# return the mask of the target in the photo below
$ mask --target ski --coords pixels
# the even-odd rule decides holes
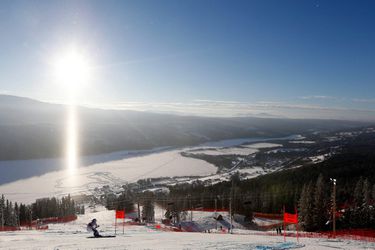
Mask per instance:
[[[86,238],[113,238],[117,236],[113,235],[103,235],[105,236],[94,237],[96,236],[90,236]]]

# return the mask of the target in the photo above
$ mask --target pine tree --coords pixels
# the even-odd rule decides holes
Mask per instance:
[[[154,222],[154,218],[155,214],[153,201],[151,199],[147,199],[146,201],[145,199],[142,209],[142,218],[147,222]]]
[[[364,198],[363,195],[363,179],[361,176],[356,183],[353,196],[354,203],[354,207],[351,210],[349,222],[351,226],[355,227],[359,227],[362,225],[363,221],[363,217],[362,213],[363,203]]]
[[[14,206],[14,222],[15,226],[19,226],[19,207],[17,203],[17,201]]]
[[[364,183],[363,181],[363,186],[362,190],[363,194],[363,203],[362,201],[363,206],[369,206],[371,201],[371,185],[368,180],[369,179],[365,179]]]
[[[362,199],[363,197],[362,204],[360,210],[360,223],[361,227],[367,227],[371,218],[370,212],[371,190],[371,186],[367,178],[363,181],[362,190]]]
[[[7,200],[6,201],[5,211],[4,213],[5,221],[5,225],[7,226],[11,226],[12,223],[11,218],[11,209],[12,203]]]
[[[19,209],[19,218],[20,224],[22,224],[26,223],[26,222],[28,219],[27,213],[27,209],[26,205],[25,205],[21,203]]]
[[[322,174],[320,174],[318,178],[315,186],[314,197],[313,218],[313,222],[314,228],[316,230],[322,230],[327,221],[329,217],[327,212],[328,210],[328,200],[326,186]]]
[[[371,194],[370,206],[369,213],[370,216],[369,223],[372,228],[375,228],[375,183],[372,187]]]
[[[302,189],[299,202],[299,217],[300,223],[303,229],[307,231],[312,231],[313,229],[313,187],[311,183],[311,181],[309,184],[305,184]]]
[[[4,195],[2,195],[0,201],[0,224],[1,228],[3,228],[5,224],[5,199]]]
[[[354,193],[354,199],[355,207],[358,208],[362,206],[363,202],[363,179],[361,176],[360,178],[357,182],[355,186]]]

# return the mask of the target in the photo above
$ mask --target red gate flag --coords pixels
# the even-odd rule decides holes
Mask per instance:
[[[125,217],[125,211],[121,210],[116,210],[116,219],[124,219]]]
[[[298,222],[298,216],[296,212],[296,214],[292,214],[286,213],[284,211],[284,222],[286,223],[290,223],[297,224]]]
[[[284,237],[284,243],[286,240],[286,223],[295,224],[296,224],[296,229],[297,235],[296,233],[297,240],[299,243],[298,228],[298,214],[296,206],[295,209],[295,214],[286,213],[285,210],[285,205],[283,208],[284,217],[283,219]]]

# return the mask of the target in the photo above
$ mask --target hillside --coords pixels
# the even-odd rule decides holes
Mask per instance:
[[[298,206],[303,227],[308,231],[327,230],[331,227],[329,222],[332,203],[332,183],[329,178],[337,179],[336,192],[337,207],[341,214],[336,225],[340,228],[374,228],[375,180],[375,157],[373,153],[375,149],[375,133],[369,133],[360,135],[345,142],[341,151],[320,163],[312,164],[306,164],[302,166],[289,169],[284,169],[250,179],[241,180],[237,174],[232,176],[232,182],[228,181],[209,185],[202,182],[195,182],[191,184],[183,184],[169,187],[170,191],[169,197],[177,200],[188,195],[192,195],[194,205],[199,204],[206,208],[213,208],[215,197],[222,197],[218,200],[228,209],[230,196],[234,202],[234,210],[243,213],[249,210],[266,213],[280,213],[284,205],[291,212]],[[246,207],[243,202],[248,201],[251,205]],[[308,220],[306,216],[310,216]]]
[[[301,120],[245,117],[237,118],[212,118],[149,113],[147,112],[103,110],[79,107],[77,111],[79,128],[78,134],[80,153],[84,155],[105,153],[123,150],[130,150],[149,149],[164,146],[181,146],[196,145],[203,142],[234,138],[255,137],[273,137],[282,136],[310,131],[322,131],[355,127],[367,125],[361,122],[326,120]],[[26,98],[0,95],[0,160],[7,160],[60,157],[65,147],[65,131],[67,112],[65,106],[61,105],[45,103]]]

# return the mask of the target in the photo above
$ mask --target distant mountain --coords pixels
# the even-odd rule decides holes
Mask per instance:
[[[92,109],[80,107],[77,109],[79,128],[79,143],[80,153],[85,155],[111,152],[122,150],[132,150],[147,149],[164,146],[181,146],[194,145],[212,140],[249,137],[275,137],[311,131],[323,131],[349,128],[368,125],[361,122],[329,120],[307,120],[268,118],[240,117],[236,118],[214,118],[151,113],[146,112]],[[63,155],[65,144],[67,109],[64,105],[46,103],[26,98],[4,95],[0,95],[0,160],[6,160],[40,158],[58,157]]]

